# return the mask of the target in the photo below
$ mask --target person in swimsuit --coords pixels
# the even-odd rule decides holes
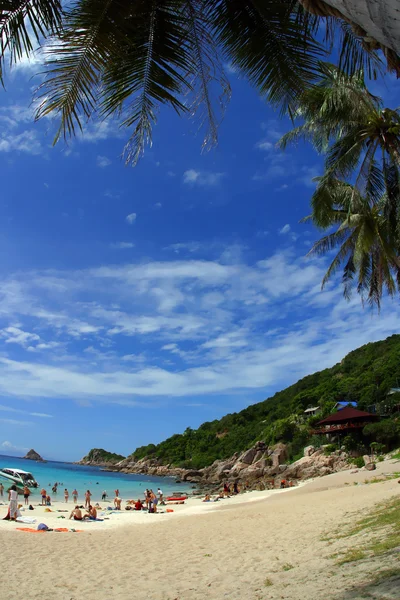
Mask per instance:
[[[116,510],[121,510],[121,504],[122,500],[117,495],[114,500],[114,505]]]
[[[143,507],[143,505],[140,499],[138,499],[134,506],[134,510],[139,511],[141,511]]]
[[[78,493],[76,489],[74,487],[73,493],[72,491],[73,501],[75,505],[77,502],[78,497]]]
[[[85,494],[85,508],[88,509],[89,509],[90,506],[91,494],[90,490],[87,490]]]
[[[26,505],[29,505],[29,500],[30,492],[29,488],[25,485],[23,489],[24,500],[24,504]]]
[[[3,498],[4,488],[4,486],[1,482],[0,484],[0,497]]]
[[[78,505],[77,505],[71,512],[69,519],[73,519],[72,518],[75,520],[80,521],[83,519],[81,510],[80,509]]]
[[[68,503],[69,495],[69,493],[67,489],[65,487],[64,492],[64,494],[65,502]]]
[[[102,493],[102,501],[105,501],[107,497],[107,493],[105,489]]]
[[[40,493],[41,493],[41,500],[42,500],[41,504],[42,506],[46,506],[47,494],[47,492],[43,487]]]
[[[83,519],[96,520],[97,518],[97,512],[96,508],[90,505],[89,504],[89,509],[87,513],[83,517]]]

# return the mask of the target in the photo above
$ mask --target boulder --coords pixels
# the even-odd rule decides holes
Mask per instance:
[[[286,461],[288,457],[287,450],[286,446],[283,444],[278,444],[278,445],[275,449],[271,457],[272,459],[272,467],[276,467],[282,464]]]
[[[308,457],[315,453],[316,450],[314,446],[310,445],[304,448],[304,452],[303,456],[306,457]]]
[[[371,461],[371,457],[368,455],[364,455],[363,457],[364,463],[364,465],[366,465],[370,463]]]
[[[243,453],[239,460],[243,463],[250,465],[252,464],[254,459],[258,452],[255,447],[253,447]]]
[[[376,464],[374,462],[370,462],[366,464],[365,465],[365,469],[367,469],[369,471],[375,470],[376,468]]]

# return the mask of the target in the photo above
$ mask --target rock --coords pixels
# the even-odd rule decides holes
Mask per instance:
[[[253,447],[242,454],[240,458],[240,462],[250,465],[252,464],[255,457],[257,453],[257,451],[255,447]]]
[[[283,444],[278,444],[273,453],[271,457],[272,459],[272,467],[276,467],[282,464],[286,461],[288,457],[287,450],[286,446]]]
[[[365,469],[367,469],[369,471],[375,470],[376,468],[376,464],[374,462],[370,462],[366,464],[365,465]]]
[[[370,463],[371,461],[371,457],[368,455],[364,455],[363,457],[364,463],[364,465],[366,465]]]
[[[306,457],[310,456],[315,453],[316,450],[314,446],[311,445],[304,448],[304,457]]]
[[[38,461],[43,462],[44,462],[44,459],[33,449],[31,449],[23,458],[25,459]]]

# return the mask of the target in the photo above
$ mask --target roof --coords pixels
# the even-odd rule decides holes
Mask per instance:
[[[310,408],[309,408],[304,411],[304,413],[312,412],[313,411],[318,410],[321,408],[318,406]]]
[[[395,394],[393,393],[398,393],[400,392],[400,388],[391,388],[389,392],[388,391],[388,395]]]
[[[318,424],[331,424],[346,421],[366,419],[376,419],[377,415],[356,409],[350,406],[351,407],[346,407],[332,414],[326,418],[320,421]]]
[[[335,406],[339,406],[340,407],[339,410],[349,405],[350,405],[355,408],[357,407],[357,402],[353,401],[338,401]]]

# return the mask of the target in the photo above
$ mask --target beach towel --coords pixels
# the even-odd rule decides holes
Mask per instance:
[[[17,522],[27,524],[32,524],[36,523],[36,519],[34,518],[26,517],[22,517],[22,516],[17,518]]]
[[[19,531],[27,532],[32,533],[46,533],[46,530],[38,530],[31,528],[15,528]],[[69,530],[64,528],[57,528],[59,529],[50,530],[48,531],[64,532],[68,532],[70,531],[75,533],[79,533],[83,532],[83,530],[79,530],[73,529]]]

